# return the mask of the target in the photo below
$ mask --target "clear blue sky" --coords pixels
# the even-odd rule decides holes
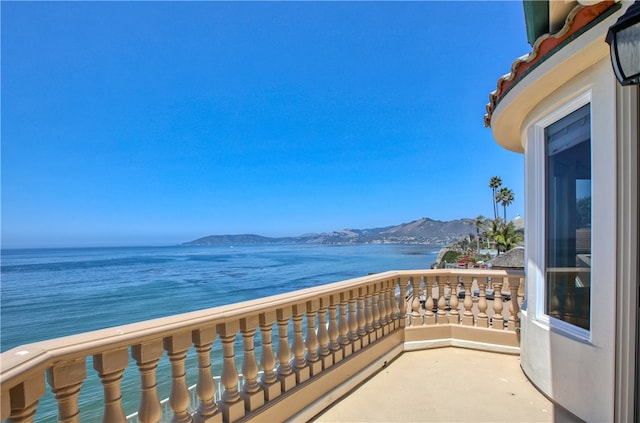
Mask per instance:
[[[130,245],[170,245],[213,234],[256,233],[273,237],[350,228],[367,228],[393,225],[425,217],[441,220],[493,215],[488,179],[498,174],[517,198],[508,211],[509,218],[523,212],[523,156],[500,149],[483,123],[486,102],[499,77],[508,72],[514,59],[529,52],[521,2],[320,2],[230,3],[208,2],[1,2],[2,247]]]

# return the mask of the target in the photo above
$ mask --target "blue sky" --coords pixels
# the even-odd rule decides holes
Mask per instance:
[[[272,237],[342,229],[389,226],[425,217],[441,220],[493,215],[488,179],[499,174],[517,198],[507,211],[510,218],[523,211],[523,156],[500,149],[483,123],[484,108],[499,76],[508,72],[513,59],[529,52],[521,2],[298,2],[1,2],[2,238],[2,247],[130,245],[170,245],[213,234],[256,233]]]

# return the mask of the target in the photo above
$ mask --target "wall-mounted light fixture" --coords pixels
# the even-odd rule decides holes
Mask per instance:
[[[617,78],[621,85],[631,85],[640,84],[640,1],[635,1],[608,31],[606,41],[610,46],[610,53],[612,65]]]

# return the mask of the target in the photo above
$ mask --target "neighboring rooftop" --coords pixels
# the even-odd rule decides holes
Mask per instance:
[[[494,269],[524,269],[524,247],[516,247],[504,253],[497,256],[491,260],[489,262]]]

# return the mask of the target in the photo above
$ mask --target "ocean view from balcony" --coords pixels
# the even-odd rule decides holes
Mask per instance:
[[[439,247],[423,245],[367,245],[345,246],[307,245],[256,245],[252,246],[85,248],[2,250],[1,308],[3,312],[1,345],[2,351],[37,341],[259,298],[388,270],[426,269],[435,261]]]
[[[2,265],[1,306],[4,317],[1,322],[1,345],[2,351],[39,341],[49,339],[274,295],[388,270],[428,268],[435,260],[440,247],[424,245],[358,245],[354,246],[304,245],[242,245],[236,246],[188,247],[184,246],[154,247],[76,248],[2,250]],[[102,411],[98,393],[101,389],[98,383],[86,383],[79,400],[88,405],[84,418],[97,419]],[[55,418],[56,405],[49,393],[41,402],[36,421],[45,421]],[[137,378],[133,373],[123,382],[123,391],[136,390]],[[124,405],[128,414],[137,409],[137,395],[130,395]],[[169,380],[158,386],[162,398],[169,396]],[[158,369],[161,374],[169,371],[167,362]]]
[[[293,2],[8,3],[2,10],[3,63],[2,68],[2,226],[0,245],[0,400],[0,420],[16,422],[117,422],[124,423],[282,421],[310,421],[326,407],[402,355],[426,348],[467,348],[518,356],[525,280],[521,267],[486,265],[490,258],[520,243],[524,208],[522,155],[497,146],[481,112],[498,73],[529,48],[526,37],[512,37],[524,24],[521,4],[484,2],[320,3]],[[501,15],[501,25],[487,25]]]

